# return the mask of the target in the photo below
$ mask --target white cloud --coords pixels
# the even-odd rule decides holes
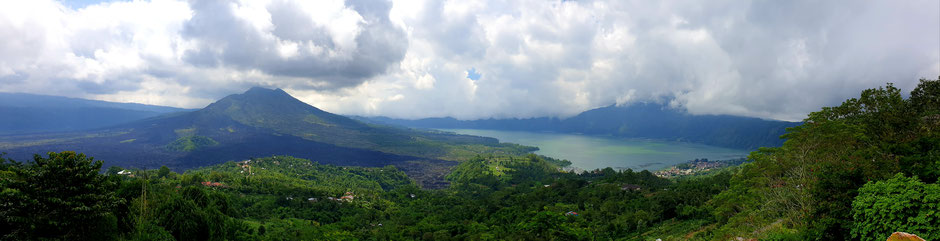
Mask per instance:
[[[215,99],[257,85],[282,88],[323,109],[344,114],[383,115],[408,118],[450,116],[467,119],[495,117],[569,116],[594,107],[635,102],[667,102],[696,114],[729,114],[793,120],[801,119],[807,113],[857,95],[860,90],[892,82],[909,91],[921,77],[934,78],[940,74],[940,17],[936,12],[940,2],[928,0],[903,1],[763,2],[721,1],[698,2],[648,1],[433,1],[397,0],[393,2],[358,0],[302,1],[274,0],[193,1],[161,0],[105,3],[74,10],[52,1],[0,1],[0,91],[38,93],[200,108]],[[475,81],[466,77],[470,68],[484,75]]]

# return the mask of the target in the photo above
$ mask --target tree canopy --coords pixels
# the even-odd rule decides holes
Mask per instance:
[[[29,240],[38,239],[92,240],[106,239],[115,235],[116,221],[113,210],[124,201],[114,195],[115,184],[98,173],[102,163],[75,152],[64,152],[58,153],[50,152],[47,157],[36,155],[31,163],[14,163],[8,167],[7,172],[0,182],[0,201],[0,213],[4,238]]]

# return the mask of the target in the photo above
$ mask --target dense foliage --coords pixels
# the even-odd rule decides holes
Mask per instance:
[[[906,177],[900,173],[891,179],[867,184],[859,190],[859,195],[852,204],[855,223],[852,229],[853,237],[862,237],[866,240],[885,240],[893,231],[901,231],[922,234],[921,237],[927,240],[940,240],[940,184],[925,184],[915,178]]]
[[[49,153],[48,158],[37,155],[31,163],[25,164],[0,160],[3,166],[0,177],[0,230],[0,239],[29,240],[51,238],[58,238],[72,240],[99,240],[114,236],[117,232],[113,225],[116,220],[113,210],[123,202],[115,196],[113,183],[108,181],[106,177],[98,174],[102,163],[73,152]]]
[[[745,165],[732,179],[731,188],[712,200],[713,213],[723,226],[716,231],[726,237],[755,233],[760,237],[778,236],[799,239],[841,240],[871,238],[869,233],[850,231],[861,222],[889,222],[890,215],[873,220],[864,215],[864,220],[854,220],[852,207],[861,187],[868,183],[889,179],[900,173],[928,183],[936,183],[940,174],[940,105],[940,80],[922,80],[907,100],[903,98],[900,90],[889,84],[885,87],[863,91],[860,97],[847,100],[840,106],[824,108],[820,111],[811,113],[803,125],[789,129],[786,142],[781,148],[764,148],[752,154],[753,163]],[[870,198],[875,192],[868,191],[863,198]],[[855,210],[856,213],[869,213],[871,210]]]
[[[709,217],[703,206],[705,200],[727,187],[730,173],[676,183],[654,176],[651,172],[616,171],[610,168],[577,174],[561,172],[555,163],[535,155],[522,156],[483,156],[461,163],[448,178],[454,182],[450,189],[438,190],[420,189],[405,174],[393,167],[370,168],[321,165],[307,160],[281,156],[226,163],[178,174],[162,168],[158,170],[124,170],[115,167],[102,174],[93,173],[106,194],[118,199],[112,206],[102,211],[111,216],[111,222],[97,222],[99,233],[130,240],[326,240],[361,239],[405,240],[412,239],[438,240],[459,239],[572,240],[609,239],[635,236],[663,221],[696,220]],[[5,165],[5,173],[42,167],[37,164]],[[95,239],[99,236],[68,236],[58,233],[48,233],[47,239]],[[12,234],[40,232],[33,226],[8,226]],[[23,219],[30,214],[4,208],[10,220]],[[22,189],[18,186],[4,184],[5,193]],[[42,198],[22,205],[45,205]],[[62,182],[67,189],[72,182]]]

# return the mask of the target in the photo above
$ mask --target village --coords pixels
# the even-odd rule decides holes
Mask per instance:
[[[656,177],[671,178],[704,174],[708,172],[742,164],[748,161],[746,160],[748,159],[742,158],[727,160],[719,160],[711,161],[706,158],[696,159],[692,160],[672,166],[666,169],[655,172]]]

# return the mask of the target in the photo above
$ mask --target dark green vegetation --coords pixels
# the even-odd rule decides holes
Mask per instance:
[[[154,168],[165,165],[175,170],[182,170],[232,161],[239,161],[255,157],[278,155],[289,155],[337,165],[378,166],[394,164],[429,187],[438,187],[447,169],[462,160],[484,153],[519,155],[536,150],[536,148],[511,144],[500,144],[497,139],[430,131],[422,131],[367,124],[323,111],[302,102],[279,89],[253,88],[244,93],[228,96],[198,111],[170,114],[93,131],[58,134],[21,135],[0,137],[0,151],[8,152],[11,159],[28,159],[32,154],[52,151],[71,150],[106,160],[105,166],[118,165],[127,167]]]
[[[375,118],[360,118],[374,123],[390,124],[420,128],[479,129],[524,131],[545,131],[630,138],[641,138],[700,143],[709,145],[740,149],[752,150],[761,147],[780,146],[784,141],[778,137],[784,133],[786,128],[796,126],[800,123],[767,120],[723,115],[692,115],[678,111],[664,105],[639,103],[627,106],[610,106],[586,111],[576,116],[564,119],[550,118],[508,119],[495,119],[462,121],[451,118],[433,118],[414,120],[404,120],[379,117]]]
[[[916,223],[940,228],[940,218],[918,220],[911,212],[918,209],[940,214],[940,205],[925,205],[902,210],[868,205],[874,199],[887,198],[880,195],[899,191],[873,191],[873,187],[863,188],[866,184],[880,186],[909,181],[900,177],[885,184],[870,184],[894,178],[898,173],[929,184],[937,183],[940,176],[940,86],[940,80],[922,80],[907,100],[903,98],[900,90],[891,85],[863,91],[860,97],[847,100],[840,106],[824,108],[820,111],[811,113],[803,125],[789,129],[786,142],[781,148],[766,148],[752,154],[753,163],[745,165],[732,179],[731,188],[713,199],[715,217],[724,225],[717,231],[723,233],[745,233],[756,232],[805,239],[842,240],[846,239],[885,240],[890,233],[873,233],[865,230],[881,230],[874,227],[897,218],[905,221],[888,224],[894,229],[902,229]],[[928,240],[940,240],[940,233],[935,230],[917,234]],[[881,216],[871,216],[876,208]],[[912,197],[895,197],[899,201]]]
[[[2,189],[0,196],[0,232],[5,240],[31,240],[43,237],[53,237],[68,240],[87,240],[104,239],[116,231],[116,218],[113,214],[117,207],[122,204],[122,200],[115,195],[116,183],[98,173],[102,163],[73,152],[49,153],[48,159],[37,155],[32,162],[25,165],[0,159],[0,185]]]
[[[750,156],[751,162],[713,174],[672,180],[660,178],[649,172],[617,171],[610,168],[580,173],[563,173],[553,161],[534,155],[481,155],[458,164],[446,178],[453,184],[442,190],[421,189],[397,167],[345,167],[319,164],[302,159],[280,156],[219,164],[178,174],[164,167],[158,170],[132,170],[130,174],[115,166],[99,175],[100,165],[70,151],[38,158],[28,164],[4,161],[0,168],[0,230],[4,239],[131,240],[587,240],[727,240],[739,237],[769,240],[883,240],[894,231],[912,232],[928,240],[940,240],[940,189],[940,80],[923,80],[907,99],[893,86],[863,91],[861,97],[810,114],[803,125],[789,129],[783,147],[761,149]],[[85,224],[80,231],[74,228],[77,223]]]
[[[119,103],[51,96],[16,93],[0,93],[0,135],[45,132],[75,131],[106,127],[126,122],[139,120],[173,112],[188,111],[183,109],[168,107],[126,103]]]
[[[864,185],[859,191],[858,196],[852,204],[853,210],[853,217],[856,222],[852,228],[852,236],[857,237],[872,237],[872,239],[879,240],[888,236],[884,235],[899,230],[911,233],[922,234],[923,238],[934,240],[940,237],[940,226],[937,225],[940,221],[940,184],[926,184],[915,178],[907,177],[900,173],[893,178],[885,181],[871,182]]]
[[[245,162],[230,162],[177,174],[168,170],[132,170],[130,174],[120,174],[121,168],[110,168],[104,175],[94,172],[101,165],[67,151],[61,154],[51,153],[50,159],[63,160],[58,165],[46,165],[39,159],[34,163],[4,163],[3,168],[3,199],[16,198],[18,206],[0,208],[5,215],[0,227],[6,227],[4,239],[58,239],[81,240],[113,239],[142,240],[351,240],[361,239],[404,240],[422,239],[429,240],[465,239],[543,240],[633,237],[661,222],[675,218],[689,219],[707,216],[700,206],[710,196],[727,187],[729,173],[690,182],[675,183],[654,176],[649,172],[619,172],[609,169],[579,174],[558,172],[558,166],[536,155],[477,157],[460,164],[448,178],[455,185],[443,190],[421,189],[402,172],[393,167],[372,168],[323,165],[306,160],[283,156],[255,159]],[[84,191],[97,194],[88,195],[68,206],[61,206],[43,197],[45,189],[58,190],[86,187],[93,183],[100,188]],[[71,219],[30,218],[30,212],[24,210],[40,210],[70,217],[93,217],[102,221],[88,223],[88,232],[69,234]],[[57,170],[81,170],[54,176],[37,174]],[[80,206],[95,204],[102,208],[78,212]],[[48,228],[60,228],[60,232],[43,232]],[[34,185],[21,185],[36,180],[44,180]]]

